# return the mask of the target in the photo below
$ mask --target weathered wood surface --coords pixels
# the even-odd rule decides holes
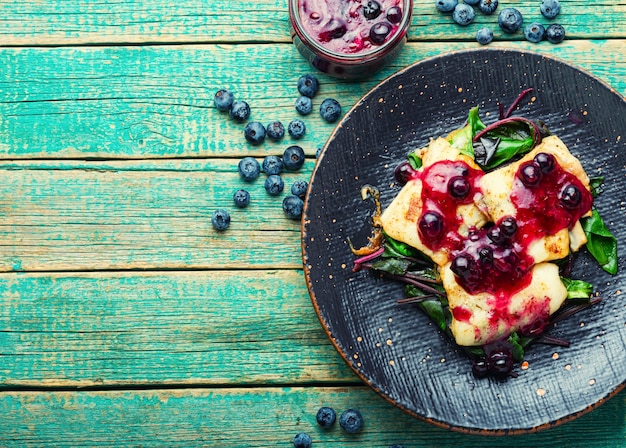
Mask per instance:
[[[212,103],[215,92],[222,87],[230,88],[238,98],[249,102],[252,109],[251,119],[265,124],[274,119],[287,123],[298,116],[294,108],[297,78],[311,69],[291,44],[247,45],[102,47],[60,48],[11,48],[0,51],[0,151],[0,158],[123,158],[238,157],[252,154],[258,156],[281,153],[285,147],[296,142],[290,138],[253,147],[243,139],[243,126],[215,110]],[[531,51],[539,51],[562,59],[590,72],[622,94],[626,94],[626,62],[623,56],[626,39],[595,41],[567,41],[559,45],[520,42],[492,44]],[[316,108],[325,97],[338,98],[346,111],[377,83],[398,70],[419,60],[449,51],[476,48],[477,43],[457,42],[410,43],[393,64],[370,79],[357,83],[339,82],[320,74],[321,90],[313,102]],[[317,148],[324,145],[334,126],[323,121],[317,112],[303,118],[307,126],[307,135],[297,143],[312,157]],[[253,65],[253,70],[241,70],[241,63]]]
[[[489,437],[452,433],[415,419],[394,408],[368,388],[358,386],[348,388],[326,387],[299,387],[228,389],[196,389],[87,392],[11,392],[0,395],[0,431],[5,441],[20,440],[19,446],[158,446],[260,447],[293,447],[292,440],[295,434],[305,431],[312,436],[314,447],[387,447],[397,442],[406,447],[441,448],[458,446],[467,447],[503,446],[507,447],[576,448],[616,448],[624,446],[625,400],[622,395],[574,421],[540,433],[496,439]],[[352,435],[340,429],[338,424],[329,430],[322,430],[315,421],[315,414],[320,406],[330,406],[339,412],[349,408],[360,408],[364,419],[363,432]]]
[[[592,412],[553,430],[501,440],[455,434],[419,421],[392,407],[360,382],[330,345],[311,307],[301,269],[299,223],[284,218],[278,198],[266,196],[261,177],[253,184],[243,184],[235,170],[241,156],[280,155],[289,144],[301,144],[309,158],[301,171],[285,175],[286,187],[295,179],[311,176],[316,149],[324,144],[335,126],[322,121],[316,113],[304,118],[308,135],[298,142],[288,138],[254,147],[244,142],[243,128],[212,108],[214,91],[225,86],[252,105],[252,121],[293,120],[297,77],[311,70],[290,42],[286,0],[259,0],[254,2],[126,0],[112,2],[19,0],[0,3],[0,334],[0,446],[289,446],[296,431],[310,432],[317,446],[385,446],[401,442],[405,447],[482,446],[610,447],[626,445],[626,396],[623,392]],[[621,94],[626,95],[626,2],[602,3],[563,0],[559,22],[566,25],[568,40],[559,45],[526,43],[521,34],[504,35],[496,28],[497,17],[478,15],[475,23],[463,29],[435,10],[432,0],[416,0],[409,42],[396,62],[366,81],[349,83],[318,74],[323,86],[314,104],[329,96],[340,100],[346,111],[378,82],[409,64],[445,52],[479,47],[473,38],[479,26],[491,25],[496,33],[494,45],[533,51],[560,58],[590,72]],[[325,433],[316,427],[313,414],[322,405],[359,408],[367,418],[365,432],[351,437],[337,428]],[[210,213],[219,206],[231,209],[232,227],[221,235],[210,227]],[[242,186],[250,190],[253,201],[247,210],[234,210],[231,193]],[[541,20],[538,0],[515,1],[527,21]]]

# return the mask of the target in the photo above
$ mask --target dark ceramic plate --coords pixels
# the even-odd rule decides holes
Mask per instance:
[[[394,168],[411,150],[462,125],[471,106],[480,105],[481,117],[488,123],[498,116],[498,102],[508,106],[524,88],[533,88],[534,102],[524,101],[515,114],[543,120],[581,160],[590,176],[604,175],[606,187],[595,204],[619,242],[626,236],[626,203],[624,199],[626,152],[626,100],[606,85],[575,67],[545,56],[515,51],[482,49],[449,54],[425,60],[390,77],[365,96],[343,119],[324,148],[312,178],[303,221],[303,259],[310,295],[321,322],[339,353],[361,378],[383,397],[412,415],[444,428],[473,433],[524,433],[557,425],[587,412],[621,390],[626,383],[626,301],[620,292],[626,292],[626,270],[621,256],[618,275],[612,276],[602,271],[584,250],[577,256],[572,277],[592,282],[603,300],[599,304],[557,325],[549,334],[572,342],[569,348],[535,344],[526,351],[527,369],[516,368],[518,378],[477,380],[472,375],[470,361],[413,305],[397,305],[396,299],[403,297],[403,285],[362,271],[353,273],[348,238],[361,247],[369,236],[373,202],[361,200],[360,189],[368,183],[380,188],[383,207],[389,204],[400,188],[392,186]]]

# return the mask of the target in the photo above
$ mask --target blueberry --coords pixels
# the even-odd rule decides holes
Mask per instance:
[[[498,23],[501,29],[506,33],[511,34],[517,32],[521,28],[523,21],[522,15],[518,9],[508,7],[510,8],[504,8],[499,14],[498,19]]]
[[[565,30],[563,26],[559,24],[555,23],[550,25],[546,29],[545,36],[548,41],[553,44],[557,44],[563,41],[565,37]]]
[[[556,17],[560,12],[561,8],[560,4],[558,0],[542,0],[540,7],[541,14],[548,19],[552,19]]]
[[[266,128],[266,133],[269,138],[276,141],[281,139],[284,137],[285,131],[283,124],[280,121],[276,120],[269,123]]]
[[[322,147],[318,147],[316,150],[316,154],[315,157],[318,158],[320,157],[318,156],[320,156],[323,149]]]
[[[490,15],[494,13],[498,6],[498,0],[480,0],[478,7],[481,12],[487,15]]]
[[[346,432],[351,433],[355,433],[359,432],[362,428],[363,424],[363,418],[361,414],[358,410],[352,409],[348,409],[341,414],[339,421],[340,425]]]
[[[305,158],[305,154],[303,150],[300,146],[296,145],[292,145],[285,149],[284,153],[282,158],[284,166],[287,170],[295,171],[301,168],[304,162]]]
[[[465,3],[472,6],[476,6],[479,2],[481,0],[464,0],[464,4]]]
[[[336,418],[336,413],[334,409],[330,407],[321,407],[318,411],[316,415],[316,419],[318,424],[324,428],[329,428],[335,424]]]
[[[386,17],[388,21],[394,24],[400,23],[402,19],[402,9],[398,6],[392,6],[387,10]]]
[[[454,21],[458,24],[462,26],[466,26],[470,24],[474,20],[475,12],[473,8],[466,3],[459,3],[455,8],[452,15]]]
[[[229,227],[230,223],[230,216],[229,212],[223,209],[219,209],[214,211],[211,218],[211,221],[214,228],[219,231],[224,231]]]
[[[303,95],[312,98],[315,96],[319,89],[319,82],[317,78],[312,74],[305,74],[300,77],[298,81],[298,90],[302,96]]]
[[[363,13],[366,19],[372,20],[377,18],[382,12],[381,6],[379,2],[375,0],[369,0],[363,7]]]
[[[391,24],[385,21],[375,23],[370,29],[369,37],[371,42],[376,45],[380,45],[384,43],[387,37],[391,32],[393,28]]]
[[[542,24],[537,22],[533,22],[524,28],[524,35],[526,39],[530,42],[536,43],[541,41],[544,37],[545,33],[545,29]]]
[[[233,103],[234,99],[234,95],[230,91],[226,89],[221,89],[216,92],[214,99],[214,104],[217,110],[222,111],[228,111],[231,107]]]
[[[260,172],[260,165],[258,161],[254,158],[249,156],[243,158],[238,165],[238,170],[239,174],[244,180],[249,182],[255,180],[259,176]]]
[[[304,204],[303,200],[297,196],[293,195],[288,195],[283,199],[282,206],[284,211],[288,218],[293,219],[300,219],[302,215]]]
[[[300,96],[295,102],[295,108],[298,113],[302,115],[307,115],[311,113],[312,111],[312,99],[306,96]]]
[[[298,119],[294,119],[289,123],[288,128],[288,132],[293,138],[298,139],[303,138],[306,132],[306,128],[305,124],[302,120]]]
[[[284,187],[284,182],[280,176],[273,174],[275,175],[270,175],[266,178],[264,186],[267,193],[272,196],[277,196],[283,191]]]
[[[308,187],[308,182],[304,180],[300,179],[299,179],[295,181],[294,181],[291,187],[291,193],[296,196],[297,196],[303,199],[306,194]]]
[[[339,118],[341,114],[341,107],[340,103],[336,100],[332,98],[327,98],[321,103],[320,108],[320,114],[322,118],[326,121],[330,123],[336,122]]]
[[[240,208],[245,208],[249,205],[250,201],[250,196],[249,192],[243,189],[240,189],[235,192],[233,196],[233,200],[236,206]]]
[[[436,7],[439,11],[444,12],[452,12],[458,3],[458,0],[437,0],[436,3]]]
[[[262,168],[264,172],[268,175],[276,175],[281,173],[283,169],[283,162],[281,158],[274,155],[270,155],[265,157],[262,163]]]
[[[304,433],[299,433],[294,436],[293,442],[294,448],[311,448],[312,444],[312,440],[310,436],[308,434]]]
[[[244,131],[244,136],[247,141],[254,145],[259,145],[264,141],[266,134],[266,129],[261,123],[257,122],[250,122],[245,125]]]
[[[486,27],[481,27],[477,32],[476,37],[476,41],[482,45],[486,45],[492,42],[494,36],[493,32],[490,28]]]
[[[243,122],[249,118],[251,112],[249,104],[245,101],[237,101],[233,102],[229,112],[230,117],[234,120],[239,122]]]

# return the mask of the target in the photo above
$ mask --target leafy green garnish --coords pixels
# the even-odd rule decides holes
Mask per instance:
[[[589,283],[582,280],[576,280],[564,277],[560,277],[562,282],[566,288],[567,292],[567,298],[570,299],[589,299],[589,298],[593,291],[593,285]]]
[[[417,257],[421,256],[421,252],[405,243],[399,241],[392,238],[384,232],[382,233],[385,237],[385,250],[383,253],[383,257]]]
[[[593,177],[589,179],[590,184],[590,188],[592,195],[594,198],[598,196],[603,190],[602,185],[603,187],[604,181],[604,177],[600,176],[596,177]]]
[[[414,170],[416,170],[422,167],[422,159],[414,152],[412,152],[408,154],[407,158],[410,165]]]
[[[449,136],[448,140],[452,147],[458,149],[461,153],[469,156],[473,158],[474,156],[473,141],[474,135],[485,128],[486,126],[481,120],[479,116],[479,108],[474,106],[469,112],[466,124],[464,127],[452,132]]]
[[[605,271],[613,275],[617,273],[618,264],[617,247],[617,241],[614,235],[609,230],[602,219],[598,211],[594,208],[590,217],[581,218],[581,223],[584,231],[587,237],[587,241],[586,246],[590,253],[598,262]]]

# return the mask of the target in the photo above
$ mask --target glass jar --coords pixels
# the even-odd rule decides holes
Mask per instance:
[[[407,40],[407,31],[410,25],[413,6],[413,0],[351,0],[288,0],[293,42],[301,54],[317,69],[332,76],[345,79],[362,79],[381,69],[394,58]]]

